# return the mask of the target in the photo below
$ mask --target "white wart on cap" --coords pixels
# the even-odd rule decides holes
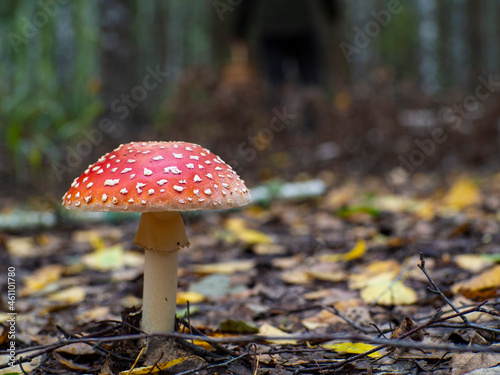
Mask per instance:
[[[236,172],[216,155],[196,144],[184,142],[133,142],[119,146],[113,151],[103,156],[95,163],[87,168],[83,174],[74,180],[68,192],[64,195],[62,205],[71,210],[96,211],[126,211],[137,212],[182,211],[216,209],[226,209],[248,205],[251,200],[249,191]]]

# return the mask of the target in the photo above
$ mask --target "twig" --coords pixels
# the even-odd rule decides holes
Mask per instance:
[[[420,253],[420,263],[418,266],[422,271],[425,275],[431,284],[433,289],[429,288],[430,291],[437,294],[456,312],[456,316],[460,316],[464,323],[460,328],[470,328],[478,330],[482,330],[493,333],[500,334],[500,329],[491,328],[473,323],[471,323],[463,313],[460,313],[459,309],[455,307],[453,303],[447,298],[436,284],[425,268],[425,260],[423,254],[424,253]],[[489,313],[487,309],[482,309],[480,308],[488,302],[484,301],[477,305],[476,311],[480,312]],[[495,316],[498,314],[494,314]]]
[[[190,317],[190,302],[188,301],[186,301],[187,305],[187,313],[188,327],[191,335],[192,334],[193,334],[191,322]],[[193,344],[193,341],[190,342]]]
[[[322,307],[333,314],[337,315],[338,316],[345,321],[351,326],[365,334],[373,333],[372,332],[372,331],[368,329],[362,327],[344,315],[332,304],[331,307],[323,304],[321,304]]]
[[[141,357],[145,351],[146,349],[146,347],[143,347],[138,355],[135,360],[132,366],[127,375],[130,375],[132,371],[133,371]]]
[[[237,354],[235,353],[231,350],[217,343],[213,342],[205,341],[207,342],[213,347],[218,350],[233,357],[237,357]],[[208,337],[201,331],[184,320],[181,319],[180,322],[186,326],[187,323],[191,327],[190,329],[190,333],[194,332],[196,334],[201,336]]]
[[[418,265],[419,269],[423,272],[434,289],[428,288],[430,291],[436,294],[439,294],[442,299],[457,313],[459,313],[459,311],[447,297],[446,297],[435,283],[427,271],[425,267],[425,261],[422,251],[420,254],[420,264]],[[461,318],[464,322],[465,324],[469,324],[468,320],[465,316],[461,316]]]
[[[97,324],[106,323],[113,323],[126,326],[137,331],[141,333],[145,333],[146,332],[137,327],[133,325],[122,321],[109,319],[107,320],[102,320],[94,323],[97,325]]]
[[[189,350],[194,354],[201,357],[208,357],[218,359],[227,358],[215,353],[213,353],[207,350],[202,347],[195,345],[192,338],[188,340],[190,341],[180,338],[175,338],[175,341]],[[189,336],[193,336],[195,335],[191,335]]]
[[[198,371],[211,369],[219,367],[226,366],[233,362],[242,358],[248,354],[246,353],[236,357],[232,358],[224,362],[215,364],[207,365],[202,366],[198,368],[189,370],[182,372],[176,374],[178,375],[186,375],[198,372]]]

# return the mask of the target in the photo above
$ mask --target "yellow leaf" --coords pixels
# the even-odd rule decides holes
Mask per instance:
[[[198,273],[205,274],[232,274],[236,272],[249,270],[255,267],[255,260],[238,260],[236,261],[206,264],[193,265],[193,271]]]
[[[261,244],[256,244],[252,249],[255,254],[260,255],[278,255],[285,254],[286,252],[286,248],[284,245],[278,244],[267,244],[259,243]]]
[[[294,270],[282,272],[281,277],[282,280],[287,283],[292,284],[306,284],[313,280],[312,276],[306,271],[306,270],[303,269],[299,270]]]
[[[47,299],[53,303],[39,311],[41,312],[38,313],[42,316],[46,315],[51,312],[65,308],[71,305],[78,304],[85,300],[86,294],[85,290],[79,286],[74,286],[49,295]]]
[[[452,209],[461,210],[465,208],[476,204],[480,202],[480,192],[478,188],[475,183],[470,180],[463,178],[459,178],[453,185],[447,193],[444,198],[444,204]]]
[[[455,261],[460,268],[473,272],[477,272],[481,271],[490,266],[493,265],[493,261],[484,257],[480,255],[470,254],[464,254],[455,256]]]
[[[306,271],[311,277],[317,280],[326,281],[338,282],[343,281],[347,278],[347,272],[342,268],[340,263],[335,263],[330,262],[326,263],[319,263],[312,266]]]
[[[95,270],[104,271],[116,269],[122,267],[124,263],[124,251],[122,245],[117,245],[107,248],[99,248],[91,253],[86,255],[82,259],[83,263],[87,266]]]
[[[435,215],[435,205],[432,201],[428,200],[426,200],[421,202],[416,206],[415,211],[416,216],[422,219],[430,221],[430,220],[434,219]]]
[[[76,304],[81,302],[85,299],[86,293],[83,287],[79,286],[74,286],[49,295],[47,299],[54,302],[58,302],[66,304]]]
[[[454,293],[459,293],[457,292],[466,293],[477,292],[488,289],[497,288],[500,286],[500,264],[494,267],[485,271],[477,276],[465,281],[455,284],[452,289]]]
[[[270,343],[281,345],[295,345],[297,344],[297,340],[286,339],[286,338],[291,335],[267,323],[264,323],[259,329],[259,335],[263,336],[282,337],[284,338],[282,339],[268,340],[269,344]]]
[[[225,225],[227,229],[233,233],[236,239],[241,241],[249,245],[260,244],[271,244],[273,241],[271,237],[264,233],[256,230],[247,228],[246,225],[245,220],[240,218],[231,218],[227,219]]]
[[[401,266],[394,260],[386,260],[384,261],[375,261],[364,267],[360,272],[356,273],[352,273],[349,278],[349,288],[354,289],[360,289],[372,283],[376,277],[380,275],[384,275],[383,278],[387,278],[393,279],[399,274],[401,270]]]
[[[367,248],[366,245],[366,241],[363,239],[358,239],[356,245],[348,252],[344,254],[335,254],[322,256],[321,259],[322,261],[329,262],[348,261],[357,259],[361,257],[365,254]]]
[[[158,373],[166,369],[174,366],[187,360],[196,356],[191,356],[189,357],[183,357],[169,361],[164,363],[158,364],[152,366],[142,367],[136,368],[131,371],[127,370],[120,372],[119,375],[144,375]]]
[[[16,238],[8,238],[6,245],[7,250],[11,256],[20,257],[32,257],[40,255],[37,247],[33,238],[31,237],[20,237]]]
[[[61,276],[63,270],[63,266],[58,264],[51,265],[45,266],[37,270],[32,274],[24,279],[25,286],[20,292],[20,296],[28,296],[33,294],[43,289],[49,285],[59,280]]]
[[[344,343],[326,344],[320,345],[324,348],[331,349],[335,351],[340,354],[359,354],[364,353],[377,347],[369,344],[361,343],[352,343],[346,342]],[[367,355],[368,357],[377,358],[381,357],[381,354],[377,351]]]
[[[417,300],[417,293],[411,288],[407,286],[400,280],[394,282],[392,274],[382,274],[373,279],[369,284],[362,289],[360,296],[367,304],[375,303],[381,305],[409,305],[415,303]]]
[[[205,297],[200,293],[193,291],[185,291],[183,292],[178,292],[177,295],[177,304],[186,304],[188,300],[190,304],[193,303],[199,303],[204,301]]]

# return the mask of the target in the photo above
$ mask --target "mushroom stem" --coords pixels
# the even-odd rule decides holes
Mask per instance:
[[[177,281],[178,251],[168,252],[145,251],[145,256],[144,288],[143,295],[142,329],[148,333],[165,333],[174,331],[175,327],[175,320]]]
[[[167,333],[173,331],[175,327],[175,316],[177,283],[178,251],[181,247],[189,246],[182,217],[177,211],[166,211],[164,212],[146,212],[141,215],[140,224],[133,243],[145,249],[144,289],[143,296],[143,305],[142,328],[147,333]]]

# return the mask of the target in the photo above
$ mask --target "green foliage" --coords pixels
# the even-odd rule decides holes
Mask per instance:
[[[418,23],[418,15],[416,12],[414,4],[410,2],[404,2],[400,13],[391,15],[391,20],[381,33],[379,38],[377,38],[377,45],[381,60],[389,62],[394,68],[398,77],[403,77],[408,78],[416,74],[416,65],[414,62],[418,60],[418,51],[415,47],[418,43],[418,37],[417,33]]]
[[[82,131],[98,116],[102,109],[96,93],[88,89],[89,82],[96,74],[97,59],[95,51],[95,42],[88,34],[88,22],[92,22],[95,1],[71,3],[67,5],[60,5],[49,12],[42,9],[39,3],[31,0],[25,0],[9,6],[3,5],[0,9],[0,27],[4,34],[10,36],[3,52],[6,56],[5,63],[0,69],[4,79],[0,91],[0,139],[8,153],[15,171],[19,178],[26,179],[30,173],[42,171],[44,160],[60,160],[62,149],[61,144],[67,143],[70,137]],[[58,50],[61,38],[66,39],[74,48],[73,59],[61,59],[65,51]],[[74,18],[73,30],[61,29],[60,25],[68,15]],[[36,24],[33,14],[45,14],[44,22]],[[71,70],[68,66],[61,66],[61,61],[71,61],[74,65]],[[70,38],[64,33],[73,32]]]

